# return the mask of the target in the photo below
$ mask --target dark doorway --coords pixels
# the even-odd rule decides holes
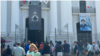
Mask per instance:
[[[27,18],[26,21],[26,26],[28,29],[28,38],[27,39],[31,41],[33,43],[35,43],[37,41],[39,44],[44,41],[44,19],[42,17],[41,22],[42,20],[41,25],[41,30],[29,30],[29,18]]]
[[[78,23],[76,24],[77,28],[77,39],[78,41],[82,40],[85,45],[87,41],[91,44],[92,44],[92,42],[91,31],[80,31],[80,23]]]

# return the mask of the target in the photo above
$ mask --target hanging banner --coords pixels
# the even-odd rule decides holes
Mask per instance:
[[[29,5],[29,30],[41,30],[41,7],[37,5]]]
[[[91,31],[91,18],[89,13],[81,13],[79,14],[80,24],[80,31]]]
[[[41,0],[31,0],[29,1],[33,4],[31,5],[38,5],[40,1]]]

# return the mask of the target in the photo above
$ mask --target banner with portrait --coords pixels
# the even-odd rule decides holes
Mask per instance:
[[[91,31],[91,18],[89,13],[81,13],[79,14],[80,24],[80,31]]]

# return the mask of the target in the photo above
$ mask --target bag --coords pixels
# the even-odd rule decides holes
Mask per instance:
[[[96,52],[95,50],[95,54],[98,55],[100,52],[98,49]]]
[[[63,53],[61,52],[57,52],[57,56],[63,56]]]
[[[91,55],[94,55],[93,51],[92,53],[91,51]]]

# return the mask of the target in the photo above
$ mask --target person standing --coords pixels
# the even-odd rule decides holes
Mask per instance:
[[[56,45],[55,46],[55,56],[57,56],[57,48],[59,45],[57,41],[55,41]]]
[[[14,44],[12,49],[12,53],[13,51],[16,47],[16,44]]]
[[[63,47],[64,49],[64,56],[69,56],[70,48],[70,46],[67,42],[66,44],[66,40],[65,39]]]
[[[94,41],[91,47],[91,51],[93,56],[97,56],[98,55],[99,47],[96,43],[95,41]]]
[[[21,42],[17,43],[17,47],[13,50],[12,55],[15,56],[25,56],[25,52],[23,48],[21,47],[21,43],[19,43]]]
[[[50,55],[53,56],[54,54],[54,46],[53,48],[52,44],[50,44]]]
[[[11,56],[11,50],[9,45],[8,44],[6,51],[4,52],[6,52],[5,56]]]
[[[50,56],[50,47],[48,42],[47,42],[43,49],[43,52],[44,56]]]
[[[24,42],[21,42],[21,47],[24,48],[25,48]]]
[[[29,49],[29,46],[31,42],[30,41],[29,39],[28,42],[28,43],[25,47],[25,52],[26,54]]]
[[[35,46],[36,45],[38,49],[39,45],[36,40]]]
[[[76,41],[74,43],[75,47],[74,48],[74,52],[75,56],[80,56],[79,53],[79,48]]]
[[[40,56],[40,52],[39,54],[38,49],[36,45],[32,43],[33,44],[30,44],[28,52],[27,51],[27,56]]]
[[[44,47],[46,44],[45,40],[43,43]]]
[[[59,40],[59,46],[55,49],[57,49],[57,56],[62,56],[63,54],[62,53],[63,49],[61,45],[61,42]]]
[[[0,46],[2,47],[1,50],[2,48],[1,52],[2,56],[6,55],[5,54],[5,50],[6,50],[4,45]]]
[[[100,42],[98,41],[97,43],[100,49]]]
[[[78,44],[79,49],[80,53],[80,54],[84,54],[82,53],[83,49],[83,43],[81,39],[80,42]]]
[[[50,45],[51,43],[53,47],[55,45],[51,42],[53,41],[50,41]]]
[[[43,55],[43,46],[44,48],[43,43],[42,41],[39,48],[39,52]]]
[[[90,46],[89,42],[87,42],[87,47],[88,55],[86,56],[91,56],[91,44]]]

